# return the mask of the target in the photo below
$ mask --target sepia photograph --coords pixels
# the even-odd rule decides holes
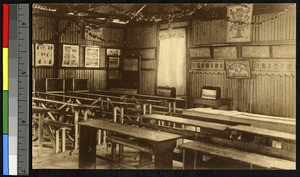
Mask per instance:
[[[84,169],[111,170],[296,170],[296,3],[245,3],[51,3],[32,3],[32,106],[32,162],[32,169]]]

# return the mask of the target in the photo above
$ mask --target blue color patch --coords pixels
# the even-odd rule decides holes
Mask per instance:
[[[9,140],[8,139],[8,135],[3,135],[3,175],[9,175],[9,159],[8,144]]]

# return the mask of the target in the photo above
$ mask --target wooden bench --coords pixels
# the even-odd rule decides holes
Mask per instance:
[[[59,143],[60,137],[59,135],[61,130],[61,151],[65,153],[66,145],[66,130],[71,130],[71,128],[75,125],[58,121],[44,118],[44,115],[49,112],[56,112],[56,111],[52,109],[34,106],[32,109],[33,109],[33,113],[32,118],[39,126],[38,133],[38,156],[41,156],[42,154],[43,140],[44,130],[47,132],[53,146],[55,153],[59,153]],[[53,136],[50,126],[55,129],[55,136]],[[37,115],[33,115],[37,113],[39,114]]]
[[[269,169],[280,169],[291,170],[296,169],[296,163],[292,161],[285,160],[264,155],[248,152],[222,146],[219,146],[215,144],[211,144],[202,142],[193,141],[179,145],[178,148],[183,149],[183,169],[197,169],[199,164],[203,163],[203,155],[209,155],[241,162],[245,163],[250,164],[252,169],[252,165]]]

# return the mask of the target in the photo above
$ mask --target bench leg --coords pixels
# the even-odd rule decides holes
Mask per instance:
[[[100,145],[101,144],[102,130],[98,130],[97,137],[97,145]]]
[[[55,130],[55,152],[56,154],[59,153],[59,129]]]
[[[44,117],[43,115],[39,113],[39,121],[38,136],[38,156],[41,156],[42,155],[43,139],[43,135],[44,129],[43,131],[44,124],[43,126]]]
[[[74,138],[74,150],[77,150],[78,148],[78,140],[79,132],[78,134],[79,130],[78,125],[77,123],[79,119],[79,111],[77,110],[75,110],[74,123],[74,132],[75,130],[74,135],[75,133]]]
[[[62,148],[62,152],[65,152],[66,146],[66,129],[64,128],[60,129],[62,130],[61,135],[62,133],[62,140],[61,144]]]

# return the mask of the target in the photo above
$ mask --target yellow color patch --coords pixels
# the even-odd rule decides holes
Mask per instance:
[[[8,66],[9,68],[8,63],[8,48],[3,48],[3,90],[8,90]]]

